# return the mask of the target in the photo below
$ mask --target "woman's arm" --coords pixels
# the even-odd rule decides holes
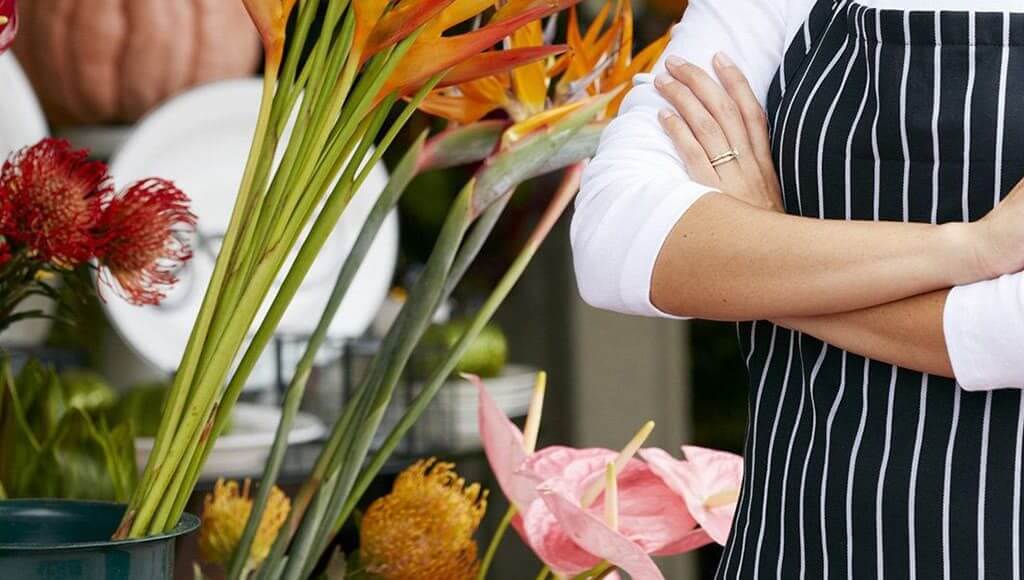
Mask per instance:
[[[696,181],[658,122],[658,111],[670,106],[653,85],[651,75],[641,75],[623,102],[618,115],[603,132],[599,150],[586,169],[573,217],[571,234],[576,279],[583,299],[597,307],[630,314],[665,316],[650,301],[651,274],[665,238],[694,201],[715,188]],[[801,23],[812,0],[691,0],[681,22],[674,27],[672,40],[654,70],[662,73],[668,55],[680,55],[694,62],[709,63],[716,51],[727,50],[743,65],[758,98],[763,102],[792,30],[787,30],[787,16]]]
[[[727,56],[715,58],[715,70],[725,87],[695,65],[678,58],[668,58],[669,74],[659,75],[656,85],[673,107],[660,118],[682,158],[696,178],[728,193],[706,196],[694,203],[665,240],[653,271],[651,290],[652,304],[666,312],[719,320],[768,319],[811,316],[858,310],[949,287],[988,279],[1024,268],[1024,186],[1020,185],[981,222],[938,225],[913,223],[828,220],[791,216],[772,209],[778,205],[777,177],[771,164],[764,114],[741,72]],[[740,151],[741,158],[712,168],[708,158],[730,150]]]
[[[798,217],[758,208],[726,194],[708,194],[693,204],[666,239],[655,267],[651,287],[652,303],[665,312],[715,320],[751,320],[819,315],[860,309],[992,276],[986,260],[979,258],[980,245],[968,223],[940,225],[822,220]]]
[[[1024,274],[1014,274],[946,290],[940,290],[869,308],[828,315],[782,319],[779,323],[862,355],[908,368],[945,376],[955,376],[964,389],[977,390],[1024,386],[1024,281]],[[739,70],[726,59],[716,59],[716,70],[725,85],[724,89],[697,75],[680,74],[681,80],[691,83],[717,119],[722,119],[729,132],[747,130],[749,138],[736,137],[750,149],[757,162],[738,172],[748,177],[738,180],[734,173],[729,181],[735,186],[745,182],[759,184],[742,192],[748,202],[761,207],[777,206],[779,195],[769,153],[762,111]],[[681,117],[670,115],[665,118],[666,130],[685,157],[690,155],[696,172],[707,182],[727,180],[707,164],[701,165],[702,146]],[[732,106],[720,107],[725,101]]]
[[[973,284],[935,292],[863,310],[815,317],[784,319],[776,322],[858,354],[912,369],[955,378],[966,390],[984,390],[1024,386],[1024,274],[1015,274]]]
[[[776,320],[777,324],[799,331],[846,350],[877,360],[926,373],[949,377],[955,376],[944,331],[943,315],[949,293],[949,289],[941,290],[870,308],[837,314]]]

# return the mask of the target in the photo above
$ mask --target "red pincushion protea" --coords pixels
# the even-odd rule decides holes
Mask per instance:
[[[15,0],[0,0],[0,54],[8,49],[13,42],[17,32],[18,26],[17,13],[15,4]]]
[[[105,243],[97,254],[103,271],[100,275],[104,282],[131,302],[138,305],[157,304],[164,298],[166,290],[178,281],[174,273],[181,264],[191,258],[192,252],[184,236],[184,230],[195,227],[196,216],[189,211],[189,198],[169,181],[151,178],[133,184],[111,200],[101,216],[98,229]]]
[[[73,150],[67,140],[45,139],[38,143],[14,153],[4,164],[0,176],[0,197],[5,198],[6,204],[3,235],[11,241],[25,246],[38,258],[64,268],[71,268],[90,259],[94,254],[98,241],[94,232],[105,202],[113,192],[106,165],[101,162],[88,160],[88,152],[84,150]]]

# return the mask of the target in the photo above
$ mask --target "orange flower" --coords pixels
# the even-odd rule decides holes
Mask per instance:
[[[506,133],[506,142],[510,142],[558,120],[586,103],[588,97],[618,92],[604,113],[605,117],[614,116],[625,93],[623,89],[636,74],[649,70],[668,42],[668,34],[633,56],[632,52],[633,32],[631,0],[617,0],[612,21],[608,22],[613,9],[612,0],[608,0],[586,32],[581,33],[575,8],[570,13],[567,36],[568,52],[556,58],[554,49],[562,47],[545,44],[540,21],[534,21],[513,33],[509,41],[510,50],[551,50],[537,61],[519,66],[510,73],[504,72],[468,82],[460,82],[433,91],[423,102],[421,110],[463,124],[475,122],[496,110],[503,110],[516,124]],[[500,9],[497,18],[509,7],[529,0],[517,0]],[[556,78],[555,91],[549,87]]]
[[[360,544],[361,560],[369,572],[386,580],[443,579],[474,578],[478,569],[477,546],[473,538],[486,510],[486,493],[476,483],[468,485],[454,470],[454,465],[429,459],[418,461],[399,475],[390,494],[373,502],[363,517],[360,529]]]
[[[202,558],[209,562],[228,566],[238,545],[252,509],[252,500],[249,496],[249,479],[240,490],[238,482],[219,479],[215,485],[214,491],[205,498],[198,544]],[[265,559],[290,510],[290,500],[276,485],[272,490],[249,554],[247,569],[254,569]]]
[[[262,39],[268,61],[275,63],[279,62],[283,50],[285,38],[285,31],[290,13],[296,0],[242,0]]]

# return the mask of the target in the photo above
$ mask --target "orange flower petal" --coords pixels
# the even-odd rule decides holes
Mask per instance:
[[[493,0],[455,0],[435,19],[429,23],[423,33],[424,38],[436,38],[449,28],[476,16],[494,5]]]
[[[439,16],[454,0],[403,0],[381,17],[367,39],[365,51],[363,56],[364,60],[383,49],[397,43],[429,20]]]
[[[434,92],[426,97],[419,106],[422,111],[460,124],[468,124],[479,120],[500,106],[496,103],[487,101],[479,101],[459,96]]]
[[[470,79],[476,79],[486,76],[493,76],[499,73],[561,53],[568,48],[564,45],[542,46],[490,51],[478,54],[452,68],[441,82],[441,86],[463,83]]]
[[[286,25],[295,0],[242,0],[262,39],[268,58],[274,58],[279,59],[283,51]]]
[[[621,0],[620,9],[615,21],[621,24],[621,34],[618,52],[614,69],[617,73],[623,71],[628,67],[632,57],[633,37],[633,16],[631,0]]]
[[[543,63],[537,62],[515,68],[512,73],[513,88],[518,100],[526,114],[534,114],[544,109],[547,98],[548,81],[545,67]],[[513,33],[510,44],[512,48],[540,47],[544,44],[543,33],[540,21],[533,21]]]
[[[364,50],[371,34],[383,15],[389,3],[389,0],[359,0],[353,3],[353,7],[355,18],[355,28],[353,40],[353,51],[360,55]]]
[[[415,44],[406,55],[383,89],[381,94],[387,94],[396,90],[403,94],[408,94],[436,73],[452,67],[480,53],[528,22],[539,19],[573,4],[580,0],[559,0],[540,2],[532,0],[525,11],[490,23],[481,29],[454,37],[443,37]]]

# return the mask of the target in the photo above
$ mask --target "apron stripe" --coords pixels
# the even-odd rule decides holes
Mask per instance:
[[[816,391],[814,385],[828,351],[827,345],[823,344],[821,350],[810,376],[809,385],[811,396],[812,412],[812,436],[804,462],[801,480],[799,501],[800,519],[800,580],[806,580],[806,567],[809,553],[806,548],[805,509],[808,498],[806,491],[807,475],[811,457],[814,447],[815,437],[817,430],[817,417],[818,413],[814,395]]]
[[[772,494],[770,488],[771,480],[773,451],[779,424],[781,418],[793,361],[795,333],[789,332],[789,344],[786,364],[782,386],[782,390],[776,410],[768,445],[768,460],[766,468],[766,483],[769,489],[762,496],[761,514],[754,563],[754,577],[760,577],[760,563],[765,530],[765,524],[767,519],[768,499]]]

